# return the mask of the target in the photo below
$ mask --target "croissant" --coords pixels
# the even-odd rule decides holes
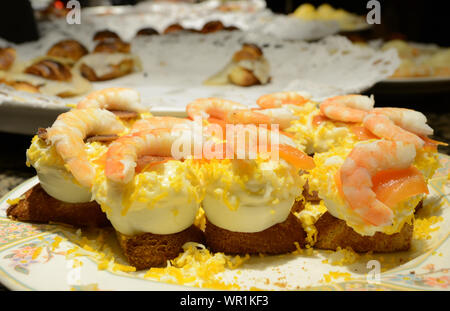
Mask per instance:
[[[0,48],[0,70],[9,70],[16,58],[16,53],[15,49],[10,47],[5,47],[7,48]]]
[[[129,53],[131,49],[130,44],[121,40],[120,38],[109,38],[103,40],[98,43],[93,52],[96,53]]]
[[[219,31],[226,29],[225,28],[222,22],[218,21],[211,21],[204,24],[204,25],[200,32],[204,34],[211,33]]]
[[[133,59],[125,59],[119,63],[114,65],[110,64],[109,67],[111,70],[110,72],[101,76],[97,76],[96,71],[86,64],[82,63],[80,67],[80,71],[83,77],[90,81],[104,81],[114,79],[128,74],[134,71],[134,63]]]
[[[234,25],[230,26],[226,26],[224,29],[224,30],[228,31],[232,31],[239,30],[241,29],[236,26],[232,26]]]
[[[69,40],[64,40],[60,41],[55,44],[48,50],[47,54],[48,56],[66,58],[76,61],[86,54],[88,54],[88,50],[81,44],[75,40],[67,39]]]
[[[42,77],[50,80],[63,81],[67,81],[71,80],[72,76],[71,72],[69,67],[55,60],[50,60],[46,59],[37,62],[31,65],[25,69],[25,73],[26,73]]]
[[[2,83],[10,86],[17,90],[26,92],[31,93],[39,93],[39,86],[35,86],[27,82],[23,81],[13,81],[0,79],[0,83]]]
[[[263,55],[262,51],[257,45],[248,43],[244,43],[241,50],[237,51],[233,56],[233,61],[238,62],[242,60],[256,60],[260,59]]]
[[[108,30],[103,30],[95,33],[93,39],[95,41],[101,41],[107,39],[121,39],[119,35],[116,33],[112,31]]]
[[[149,27],[145,28],[143,28],[139,30],[136,34],[136,36],[146,36],[159,35],[159,32],[153,28]]]
[[[166,34],[180,31],[185,30],[184,27],[179,24],[173,24],[171,25],[170,25],[165,29],[163,33]]]
[[[236,66],[229,72],[228,77],[231,82],[231,83],[242,86],[250,86],[258,84],[260,84],[260,82],[251,71],[245,68],[238,66]]]

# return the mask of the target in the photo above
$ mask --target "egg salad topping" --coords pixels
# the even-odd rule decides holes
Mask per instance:
[[[44,140],[40,139],[36,134],[32,140],[30,147],[26,152],[27,160],[27,165],[32,165],[35,169],[42,165],[43,166],[57,166],[62,167],[64,166],[64,162],[57,152],[56,153],[56,148],[52,145],[47,145]]]
[[[259,232],[273,225],[285,221],[296,198],[301,195],[305,179],[291,166],[283,160],[277,161],[258,159],[256,160],[213,160],[202,165],[202,177],[205,182],[205,196],[202,203],[208,220],[219,227],[236,232]]]
[[[120,184],[108,180],[102,171],[96,176],[93,188],[94,197],[100,204],[115,228],[121,233],[130,235],[148,232],[156,234],[170,234],[179,232],[189,227],[194,223],[203,193],[195,171],[195,163],[189,160],[183,161],[169,161],[153,166],[149,169],[136,174],[134,178],[127,184]]]
[[[421,149],[416,151],[416,157],[413,165],[422,173],[425,179],[425,181],[427,181],[433,176],[436,171],[440,166],[440,165],[437,152],[433,152],[427,151]]]
[[[71,203],[77,203],[88,202],[92,200],[92,195],[89,189],[80,185],[67,168],[63,160],[59,155],[53,145],[48,145],[41,139],[37,136],[35,136],[30,147],[27,151],[27,163],[35,168],[42,188],[51,196],[61,201]],[[96,167],[99,160],[105,153],[107,149],[107,145],[99,142],[94,142],[85,144],[88,160]]]
[[[286,131],[294,134],[296,142],[301,145],[305,146],[304,151],[309,154],[321,152],[325,152],[336,146],[341,146],[351,148],[358,140],[348,127],[347,124],[338,122],[325,120],[315,125],[314,118],[320,115],[320,111],[317,107],[315,110],[311,110],[309,114],[298,114],[299,119],[292,122],[292,125]]]
[[[306,153],[310,154],[314,153],[314,136],[312,133],[312,118],[316,115],[320,113],[319,108],[313,102],[309,102],[302,106],[301,105],[302,110],[294,110],[296,115],[297,119],[291,122],[291,126],[285,130],[285,131],[294,135],[296,143],[304,147],[303,149]]]
[[[320,217],[327,211],[327,209],[323,201],[315,202],[308,201],[304,203],[304,208],[298,213],[293,213],[300,219],[303,228],[307,234],[306,238],[306,242],[308,246],[312,246],[316,243],[317,239],[318,230],[316,229],[315,224]]]

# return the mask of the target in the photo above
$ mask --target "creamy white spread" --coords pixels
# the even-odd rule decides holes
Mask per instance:
[[[193,224],[200,205],[199,192],[195,178],[191,173],[187,163],[179,161],[168,161],[149,171],[145,171],[135,175],[132,181],[127,184],[116,183],[107,179],[103,173],[99,174],[93,188],[94,198],[99,202],[115,229],[123,234],[132,235],[143,233],[164,234],[171,234],[183,231]]]
[[[42,188],[51,196],[61,201],[71,203],[82,203],[92,201],[92,194],[89,188],[81,186],[67,169],[62,159],[57,153],[54,146],[46,144],[36,136],[35,136],[30,147],[27,151],[27,163],[34,167],[37,173]],[[95,159],[101,156],[106,150],[106,145],[99,143],[86,144],[86,150],[90,159]]]
[[[259,232],[286,220],[297,197],[301,195],[304,182],[303,178],[283,160],[277,161],[267,161],[259,163],[247,163],[251,166],[243,169],[241,160],[233,160],[231,164],[217,163],[215,176],[209,175],[206,187],[206,191],[202,206],[209,221],[220,228],[235,232]],[[205,167],[209,172],[215,168]]]

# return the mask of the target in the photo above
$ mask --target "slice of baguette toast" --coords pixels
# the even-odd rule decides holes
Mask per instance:
[[[42,223],[60,223],[67,224],[78,227],[103,227],[111,225],[105,214],[101,209],[98,203],[94,201],[85,203],[69,203],[60,201],[47,194],[41,186],[39,183],[25,193],[23,198],[16,204],[10,206],[7,210],[7,216],[15,220]]]
[[[413,225],[409,224],[404,224],[400,232],[390,235],[379,232],[372,236],[363,236],[355,232],[352,228],[347,225],[345,221],[332,216],[329,212],[327,212],[321,216],[315,225],[318,232],[316,245],[312,246],[317,249],[337,250],[338,247],[343,248],[351,247],[356,252],[389,252],[404,251],[410,249],[413,231]]]
[[[223,252],[227,254],[238,254],[242,255],[249,254],[280,254],[292,252],[297,249],[296,243],[302,248],[305,244],[305,233],[300,222],[297,217],[290,213],[287,219],[283,222],[270,227],[260,232],[253,233],[239,232],[233,232],[216,226],[207,220],[205,230],[206,244],[213,252]]]
[[[168,260],[175,258],[182,252],[182,246],[187,242],[195,242],[204,244],[204,233],[197,227],[193,225],[188,228],[178,233],[161,235],[159,234],[146,233],[137,235],[129,236],[116,231],[117,238],[124,254],[130,265],[136,267],[137,270],[147,269],[153,267],[157,267],[166,266]]]

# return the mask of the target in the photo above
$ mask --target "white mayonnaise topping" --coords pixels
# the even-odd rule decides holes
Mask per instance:
[[[99,174],[93,188],[94,197],[101,205],[115,229],[123,234],[132,235],[143,233],[164,234],[172,234],[185,230],[193,224],[200,204],[198,190],[195,186],[195,179],[190,175],[189,168],[186,162],[176,161],[169,161],[156,167],[151,171],[146,171],[135,175],[132,181],[125,185],[107,180],[104,174]]]

